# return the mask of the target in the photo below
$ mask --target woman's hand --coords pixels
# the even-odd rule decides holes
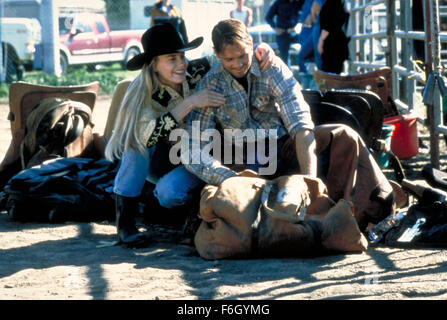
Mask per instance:
[[[255,49],[255,55],[257,59],[259,62],[261,70],[265,70],[270,67],[271,67],[273,63],[273,59],[275,55],[275,53],[273,49],[267,43],[261,42]]]
[[[186,99],[184,100],[190,100],[191,104],[193,108],[213,107],[217,107],[222,105],[226,103],[225,97],[221,94],[208,88],[207,89],[203,89],[190,96]]]
[[[171,110],[171,113],[174,117],[180,124],[183,120],[193,108],[214,107],[218,107],[225,104],[225,97],[221,94],[211,89],[203,89],[184,99],[182,103],[181,103]]]

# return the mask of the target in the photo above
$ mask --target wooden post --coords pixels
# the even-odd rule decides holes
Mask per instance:
[[[44,73],[51,74],[60,75],[61,72],[60,67],[59,38],[58,9],[53,0],[42,0],[40,9],[40,13],[42,26],[42,42],[43,52],[42,56],[43,60],[43,69]]]
[[[439,53],[439,28],[438,19],[437,0],[424,0],[425,26],[424,26],[427,37],[425,45],[426,69],[426,80],[437,68],[434,63],[439,63],[440,59],[434,55]],[[427,120],[430,133],[430,157],[432,166],[439,169],[440,162],[439,159],[439,136],[437,130],[437,126],[439,123],[439,117],[436,110],[439,109],[438,101],[439,93],[437,86],[435,86],[434,103],[426,105],[427,109]]]

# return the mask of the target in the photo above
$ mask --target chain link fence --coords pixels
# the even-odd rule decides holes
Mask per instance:
[[[366,72],[370,69],[377,69],[385,65],[392,69],[392,98],[401,113],[414,112],[415,100],[415,95],[422,94],[422,102],[425,106],[425,115],[419,114],[419,120],[430,130],[430,152],[431,164],[435,167],[439,168],[440,147],[439,134],[447,135],[447,86],[445,64],[447,60],[447,1],[443,0],[349,0],[351,7],[351,25],[352,29],[350,46],[351,60],[350,59],[351,72]],[[380,46],[373,46],[376,42]]]

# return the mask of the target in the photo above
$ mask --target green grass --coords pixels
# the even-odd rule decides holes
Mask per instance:
[[[140,71],[131,71],[123,70],[120,64],[116,63],[109,66],[100,66],[98,70],[89,71],[86,66],[84,66],[77,68],[70,68],[65,76],[59,77],[52,75],[46,74],[41,71],[36,71],[26,72],[22,80],[29,83],[36,84],[54,86],[62,86],[86,84],[95,81],[100,81],[100,93],[105,94],[112,93],[117,83],[121,80],[127,78],[134,78]],[[8,97],[9,91],[9,84],[5,83],[0,83],[0,97]]]

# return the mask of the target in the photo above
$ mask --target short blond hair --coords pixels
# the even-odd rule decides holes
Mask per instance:
[[[234,44],[253,46],[253,40],[249,33],[245,24],[240,21],[236,19],[227,19],[221,21],[213,28],[212,33],[212,40],[215,51],[218,53],[222,52],[224,46],[227,45],[236,45]]]

